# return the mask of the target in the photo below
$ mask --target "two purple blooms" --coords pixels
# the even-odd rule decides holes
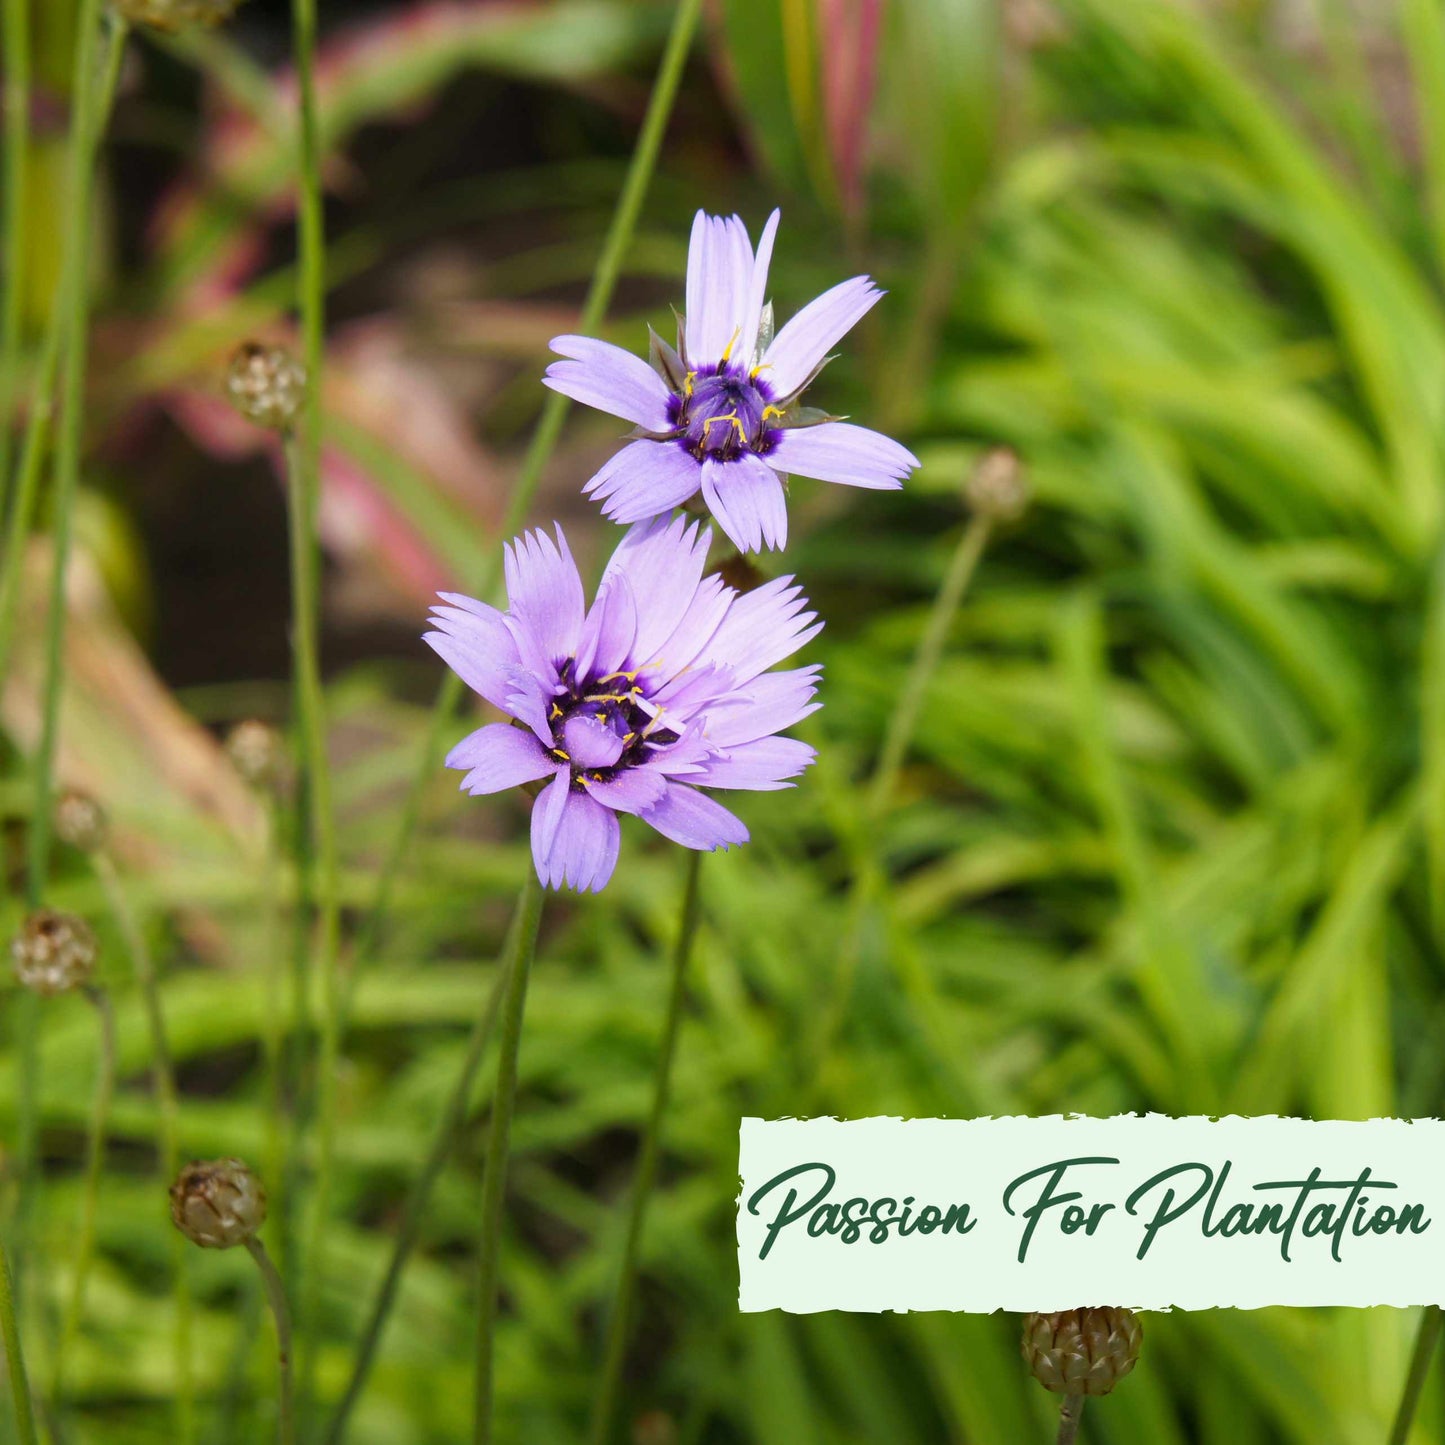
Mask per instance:
[[[513,719],[472,732],[446,758],[474,796],[545,782],[532,808],[531,841],[538,876],[546,886],[599,892],[614,872],[620,841],[619,813],[631,813],[685,848],[713,850],[748,841],[747,827],[701,789],[783,789],[815,759],[811,746],[777,735],[814,711],[818,667],[769,672],[822,630],[790,576],[742,594],[705,571],[712,530],[669,515],[700,492],[719,525],[742,553],[786,544],[784,477],[793,474],[871,489],[898,489],[918,460],[891,438],[803,406],[799,398],[829,359],[829,351],[883,295],[866,276],[846,281],[817,297],[774,335],[766,280],[779,213],[773,212],[754,252],[741,219],[696,215],[689,250],[685,306],[676,349],[652,332],[651,365],[609,343],[578,336],[556,337],[545,385],[635,425],[631,440],[584,487],[618,523],[632,524],[606,569],[590,610],[560,526],[554,541],[538,530],[506,548],[507,613],[458,594],[444,594],[425,639],[473,690]]]

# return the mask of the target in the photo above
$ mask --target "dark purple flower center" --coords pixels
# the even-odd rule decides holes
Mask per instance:
[[[684,394],[671,397],[670,411],[686,448],[700,461],[708,457],[720,460],[731,460],[745,451],[767,453],[775,439],[775,429],[770,425],[781,414],[772,404],[772,392],[765,382],[742,369],[724,365],[722,369],[689,372]]]
[[[553,698],[549,713],[553,739],[552,756],[571,765],[573,786],[580,789],[583,774],[593,781],[606,781],[619,771],[644,761],[646,745],[662,745],[676,740],[677,734],[659,724],[653,715],[642,706],[643,691],[635,673],[610,674],[579,682],[573,679],[574,662],[570,658],[561,666],[561,680],[568,691]]]

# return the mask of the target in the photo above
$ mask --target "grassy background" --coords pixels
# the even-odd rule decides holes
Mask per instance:
[[[825,709],[804,726],[821,759],[796,791],[744,800],[753,846],[706,862],[703,928],[652,1222],[627,1408],[640,1442],[1044,1441],[1056,1403],[1023,1374],[1014,1318],[738,1315],[731,1229],[739,1115],[1160,1110],[1365,1116],[1438,1114],[1445,1085],[1445,575],[1440,568],[1445,386],[1445,12],[1437,1],[1166,4],[1159,0],[912,0],[889,6],[856,201],[825,101],[839,37],[804,0],[724,0],[694,61],[607,334],[633,347],[678,299],[691,210],[785,211],[772,291],[783,315],[851,269],[869,270],[892,292],[823,381],[825,405],[904,434],[925,467],[903,499],[798,483],[788,559],[824,615]],[[137,44],[108,150],[89,452],[62,772],[108,802],[130,886],[164,966],[188,1153],[268,1158],[268,1083],[259,1039],[293,885],[213,736],[231,718],[286,715],[283,502],[257,436],[228,422],[215,399],[225,354],[244,335],[284,325],[291,237],[274,67],[284,59],[284,7],[255,3],[203,50]],[[427,588],[473,576],[498,544],[494,528],[536,408],[546,339],[574,316],[632,140],[670,7],[627,0],[565,0],[532,6],[328,6],[334,310],[326,645],[351,935],[372,896],[439,671],[417,640]],[[503,1439],[580,1439],[638,1128],[645,1113],[682,871],[677,853],[625,826],[623,867],[601,900],[550,902],[522,1052],[499,1367]],[[524,800],[466,801],[438,775],[379,958],[359,974],[345,1072],[321,1389],[339,1390],[404,1198],[489,985],[510,899],[527,866]],[[1141,1367],[1084,1425],[1099,1442],[1383,1441],[1415,1321],[1394,1311],[1261,1311],[1149,1317]],[[100,920],[123,1053],[89,1316],[69,1370],[67,1441],[167,1439],[172,1376],[167,1235],[140,1003],[85,861],[67,854],[54,899]],[[462,1439],[469,1416],[471,1264],[486,1110],[484,1091],[433,1202],[352,1439],[396,1444]],[[989,547],[879,837],[862,827],[864,778],[964,519],[961,486],[983,447],[1007,442],[1026,463],[1035,505]],[[27,1303],[38,1383],[65,1299],[94,1052],[90,1011],[60,1000],[42,1010],[45,1178]],[[271,1407],[268,1337],[245,1259],[194,1259],[206,1441],[263,1439]],[[577,494],[617,427],[574,416],[533,516],[560,516],[595,572],[614,537]],[[24,647],[4,691],[6,841],[22,856],[36,667]],[[876,846],[890,880],[868,911],[854,986],[841,994],[849,878]],[[43,300],[59,138],[42,127],[33,152],[32,269]],[[61,105],[67,7],[42,6],[42,71]],[[0,1135],[14,1136],[17,1076],[13,1046],[0,1057]],[[842,1000],[845,1021],[825,1052],[809,1046],[819,1014]],[[1445,1401],[1432,1383],[1416,1439],[1441,1439]]]

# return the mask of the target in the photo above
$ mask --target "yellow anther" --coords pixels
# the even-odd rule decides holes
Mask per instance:
[[[764,407],[762,414],[762,420],[766,421],[771,417],[783,418],[785,414],[784,410],[774,405],[770,404]]]
[[[721,360],[724,364],[729,360],[733,347],[741,334],[741,328],[739,325],[734,331],[722,354]]]
[[[693,394],[694,388],[695,372],[688,372],[684,379],[684,395],[690,398]]]
[[[570,756],[565,750],[559,747],[554,747],[550,752],[560,760],[566,762],[570,762]]]

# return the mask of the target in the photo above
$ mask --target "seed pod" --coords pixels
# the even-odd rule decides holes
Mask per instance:
[[[126,21],[169,32],[176,32],[195,26],[213,27],[227,20],[237,7],[241,0],[112,0],[115,9]]]
[[[288,431],[298,415],[306,395],[307,373],[301,361],[283,346],[248,342],[238,349],[231,360],[226,381],[227,396],[241,414],[259,425],[278,431]]]
[[[976,466],[965,487],[965,494],[968,505],[976,514],[990,518],[996,522],[1012,522],[1022,516],[1031,498],[1031,490],[1022,464],[1016,453],[1006,447],[996,447],[985,453]]]
[[[96,852],[105,845],[108,835],[108,820],[104,809],[92,796],[80,790],[70,789],[62,793],[56,801],[54,819],[55,834],[61,842],[87,853]]]
[[[1025,1316],[1021,1352],[1034,1378],[1051,1391],[1062,1394],[1106,1395],[1136,1366],[1142,1341],[1142,1329],[1138,1316],[1125,1308],[1099,1307]]]
[[[284,744],[277,730],[260,720],[250,719],[236,724],[229,732],[225,741],[225,748],[233,764],[246,782],[255,790],[264,791],[274,788],[280,780],[284,757]]]
[[[171,1217],[176,1227],[194,1243],[203,1248],[225,1249],[245,1244],[255,1236],[267,1218],[267,1199],[263,1185],[243,1161],[233,1157],[210,1161],[196,1161],[186,1165],[170,1188]]]
[[[29,915],[12,941],[11,951],[16,976],[22,985],[43,996],[51,996],[69,991],[85,983],[93,973],[98,951],[95,937],[88,925],[79,917],[49,909],[41,909]]]

